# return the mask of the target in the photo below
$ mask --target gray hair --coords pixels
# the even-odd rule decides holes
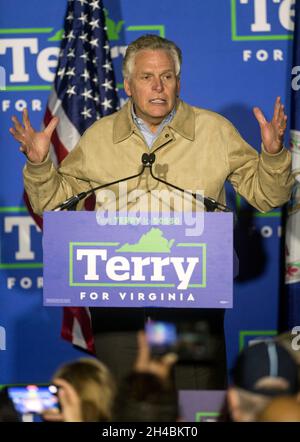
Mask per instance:
[[[134,60],[137,53],[142,50],[164,50],[168,52],[172,57],[174,61],[175,67],[176,76],[179,78],[182,61],[182,54],[181,50],[177,47],[175,43],[171,41],[161,37],[154,35],[149,34],[140,37],[134,41],[128,46],[123,62],[122,73],[123,71],[123,77],[127,79],[131,76],[133,69]]]

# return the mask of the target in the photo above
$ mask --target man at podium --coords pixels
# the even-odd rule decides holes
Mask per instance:
[[[129,99],[121,110],[94,123],[82,136],[77,146],[56,169],[51,160],[49,153],[51,136],[59,121],[55,116],[43,131],[37,132],[31,126],[27,110],[23,111],[23,125],[13,116],[14,127],[9,130],[21,145],[20,149],[27,157],[24,173],[25,187],[34,211],[42,216],[43,210],[51,210],[73,195],[85,191],[102,183],[108,183],[137,173],[141,165],[141,156],[145,153],[155,153],[157,166],[163,171],[164,179],[184,189],[201,190],[205,196],[210,197],[222,204],[226,203],[224,185],[226,180],[230,181],[236,191],[258,210],[266,212],[288,201],[293,183],[291,172],[291,155],[282,145],[287,119],[279,96],[276,100],[272,120],[268,122],[259,108],[253,110],[261,131],[262,146],[260,154],[243,140],[233,125],[219,114],[189,105],[179,98],[182,55],[180,50],[173,42],[155,35],[146,35],[137,39],[128,46],[123,65],[124,87]],[[175,376],[177,387],[181,389],[223,389],[226,385],[226,363],[223,322],[225,312],[221,309],[117,309],[92,309],[92,320],[98,357],[111,368],[119,378],[131,368],[136,352],[136,331],[142,328],[149,319],[162,320],[178,323],[183,320],[188,322],[205,321],[216,343],[214,363],[209,365],[200,363],[176,365]],[[150,175],[127,182],[128,193],[138,188],[148,196],[156,185]],[[117,210],[121,208],[121,201],[116,194]],[[126,203],[129,208],[135,204],[133,200]],[[168,187],[160,183],[161,190]],[[98,199],[96,209],[102,204]],[[116,193],[116,187],[111,188]],[[81,202],[77,208],[82,208]]]

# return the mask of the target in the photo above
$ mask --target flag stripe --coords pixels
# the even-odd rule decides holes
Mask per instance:
[[[76,145],[80,138],[80,135],[76,128],[69,119],[64,110],[62,106],[62,102],[58,98],[55,90],[53,89],[48,102],[48,109],[52,116],[58,117],[60,122],[56,128],[57,134],[62,143],[68,151],[72,150]]]
[[[86,308],[68,307],[64,307],[63,312],[63,320],[61,334],[63,338],[71,342],[75,345],[85,349],[93,353],[95,352],[93,336],[91,332],[91,320],[89,310]]]
[[[67,156],[69,152],[59,138],[56,130],[54,130],[51,139],[54,148],[58,163],[60,163]],[[47,126],[53,117],[48,107],[47,107],[44,118],[44,122],[45,126]]]

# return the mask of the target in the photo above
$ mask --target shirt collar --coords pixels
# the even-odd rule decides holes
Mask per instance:
[[[139,129],[143,128],[144,129],[148,129],[149,132],[150,130],[150,129],[146,122],[141,118],[138,117],[135,112],[134,108],[134,104],[132,102],[131,107],[131,112],[133,120]],[[176,108],[174,105],[174,107],[170,113],[166,116],[160,124],[157,129],[157,134],[159,133],[162,128],[170,122],[171,122],[176,112]]]
[[[187,139],[193,141],[195,137],[195,114],[193,108],[178,98],[176,106],[176,112],[171,122],[169,123],[171,128]],[[135,126],[131,110],[132,104],[131,100],[128,101],[115,115],[113,129],[113,143],[118,143],[123,141],[129,137],[134,131]]]

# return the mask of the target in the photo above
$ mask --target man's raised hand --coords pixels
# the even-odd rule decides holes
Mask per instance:
[[[51,138],[52,134],[56,127],[59,121],[57,117],[52,118],[47,127],[42,131],[38,132],[33,129],[30,122],[27,109],[24,109],[23,114],[23,126],[15,116],[11,117],[14,124],[14,128],[10,128],[10,132],[17,141],[21,144],[20,151],[24,153],[31,162],[36,163],[40,163],[44,161],[49,151],[50,147]]]
[[[285,130],[286,129],[287,117],[284,112],[284,106],[281,102],[280,97],[277,97],[274,108],[274,111],[272,119],[269,123],[262,112],[258,107],[254,107],[253,111],[256,118],[260,126],[261,132],[261,136],[263,144],[267,152],[272,154],[276,154],[282,149]]]

